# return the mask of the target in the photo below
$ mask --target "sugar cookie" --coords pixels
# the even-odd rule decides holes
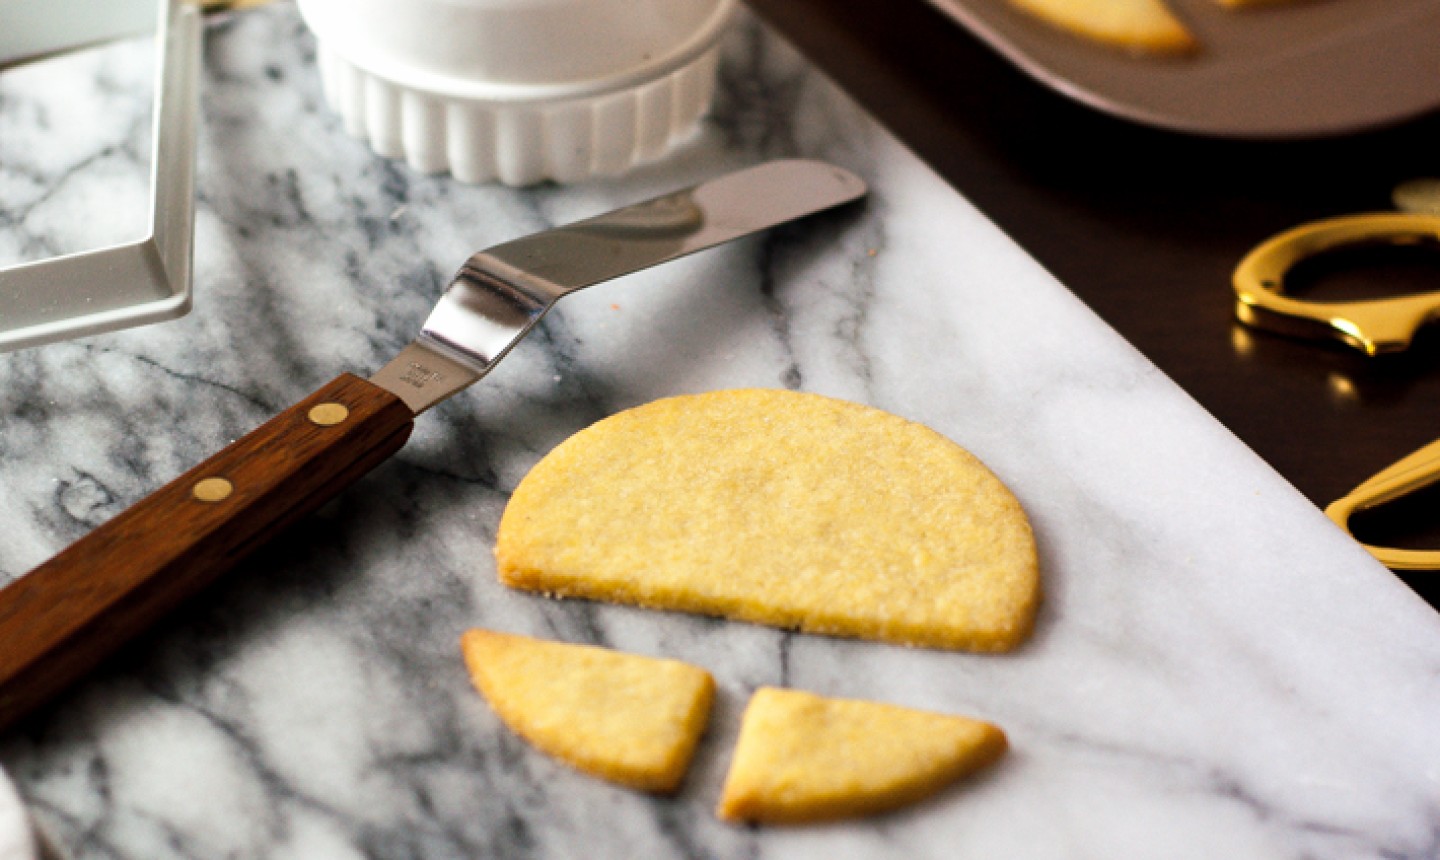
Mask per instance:
[[[865,815],[898,807],[928,797],[956,780],[998,759],[1008,747],[1002,730],[983,721],[916,710],[875,702],[826,698],[798,691],[762,687],[756,691],[747,708],[717,813],[723,819],[779,823],[799,823]]]
[[[510,586],[549,593],[717,615],[789,628],[923,646],[988,651],[1011,650],[1031,632],[1040,593],[1036,548],[1029,524],[1016,498],[980,461],[959,446],[926,427],[867,406],[791,391],[746,389],[664,399],[611,416],[572,436],[540,461],[517,487],[501,519],[496,550],[500,579]]]
[[[715,684],[707,671],[684,663],[476,629],[462,635],[462,650],[473,681],[506,725],[538,748],[587,773],[631,787],[653,792],[668,792],[678,787],[707,721]]]
[[[1144,54],[1182,54],[1194,52],[1200,46],[1194,37],[1161,0],[1010,0],[1016,7],[1051,25],[1076,35],[1120,49]]]

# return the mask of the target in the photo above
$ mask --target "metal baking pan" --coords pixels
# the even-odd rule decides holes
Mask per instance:
[[[1107,113],[1152,126],[1213,136],[1247,139],[1296,139],[1351,133],[1393,124],[1440,108],[1440,3],[1435,0],[1287,0],[1246,9],[1225,9],[1215,0],[1166,0],[1203,45],[1194,56],[1165,58],[1129,54],[1070,35],[1015,9],[1005,0],[928,0],[1029,75],[1066,96]]]
[[[198,109],[198,79],[202,31],[200,10],[192,4],[176,0],[113,0],[98,4],[85,0],[11,0],[4,9],[4,26],[0,28],[0,67],[122,37],[154,31],[159,56],[152,121],[150,204],[149,222],[140,240],[0,269],[0,352],[178,317],[190,310],[194,204],[195,144]]]

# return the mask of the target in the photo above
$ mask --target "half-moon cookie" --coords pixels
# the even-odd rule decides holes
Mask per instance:
[[[508,585],[559,596],[583,597],[722,616],[812,632],[942,648],[996,651],[1011,650],[1031,632],[1040,593],[1036,548],[1028,520],[1014,496],[978,459],[939,433],[881,410],[817,395],[766,389],[743,389],[667,398],[615,414],[575,434],[544,457],[518,485],[501,519],[497,541],[498,576]]]
[[[580,770],[626,786],[652,792],[671,792],[680,784],[708,718],[715,683],[707,671],[686,663],[476,629],[462,635],[462,651],[473,681],[504,723],[531,744]]]
[[[1007,748],[1006,736],[997,726],[981,721],[874,702],[827,698],[799,691],[763,687],[755,692],[743,716],[741,730],[717,812],[723,820],[780,823],[799,823],[865,815],[892,809],[928,797],[956,780],[997,760]]]

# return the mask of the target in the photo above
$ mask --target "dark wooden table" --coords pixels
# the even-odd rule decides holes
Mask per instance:
[[[1229,277],[1237,261],[1258,242],[1283,229],[1326,216],[1391,209],[1390,192],[1403,179],[1440,175],[1440,114],[1364,134],[1316,141],[1252,142],[1200,138],[1137,126],[1079,106],[1032,81],[922,0],[749,0],[750,4],[1100,315],[1312,501],[1323,506],[1403,455],[1440,437],[1440,333],[1424,333],[1405,355],[1370,360],[1343,346],[1296,341],[1241,327],[1233,318]],[[1299,288],[1316,297],[1343,298],[1440,289],[1440,252],[1339,254],[1296,274]],[[1422,492],[1356,521],[1356,530],[1369,541],[1406,547],[1440,546],[1440,490]],[[1440,573],[1403,576],[1433,606],[1440,607]]]

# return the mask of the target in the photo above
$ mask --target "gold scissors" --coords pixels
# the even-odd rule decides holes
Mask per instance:
[[[1364,245],[1432,245],[1440,251],[1440,180],[1426,179],[1406,182],[1396,188],[1392,199],[1402,211],[1350,215],[1307,223],[1277,235],[1260,244],[1239,263],[1232,277],[1237,317],[1247,325],[1296,336],[1318,339],[1336,339],[1372,357],[1408,349],[1419,328],[1440,317],[1440,291],[1391,298],[1336,302],[1311,301],[1284,294],[1285,275],[1300,261],[1333,250]],[[1349,533],[1349,518],[1354,514],[1394,500],[1440,481],[1440,443],[1439,439],[1382,470],[1324,509],[1329,518]],[[1409,550],[1361,545],[1390,569],[1407,571],[1440,570],[1440,550]]]

